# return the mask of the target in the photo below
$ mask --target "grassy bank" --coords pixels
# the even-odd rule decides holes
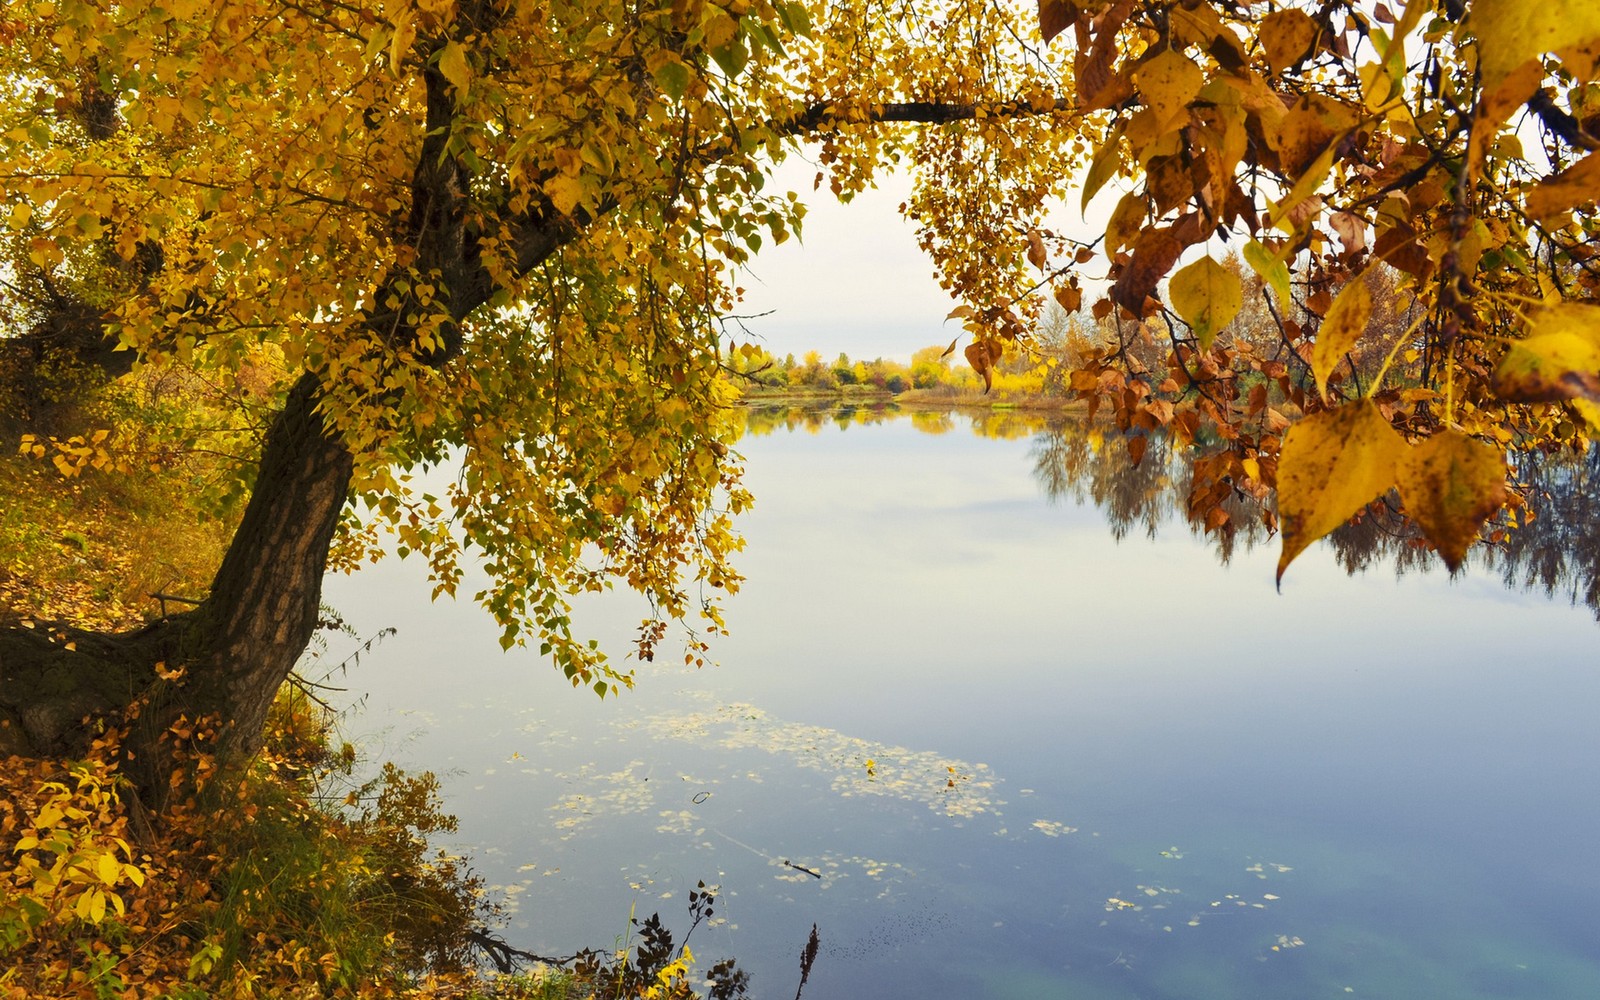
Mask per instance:
[[[696,926],[712,916],[717,891],[702,884],[689,894],[688,928],[678,937],[657,916],[630,922],[624,938],[556,961],[522,952],[495,936],[501,912],[465,859],[436,848],[435,837],[456,831],[455,819],[442,811],[439,784],[431,772],[413,776],[387,764],[365,779],[354,747],[332,736],[332,717],[298,681],[289,683],[274,704],[262,753],[242,767],[220,768],[207,751],[212,729],[205,721],[175,724],[165,738],[170,751],[187,764],[189,783],[159,816],[142,808],[119,773],[119,729],[109,726],[84,760],[0,759],[0,846],[11,865],[0,869],[0,999],[211,1000],[416,997],[461,1000],[691,1000],[701,995],[722,1000],[744,996],[744,975],[730,960],[699,968],[687,944]]]

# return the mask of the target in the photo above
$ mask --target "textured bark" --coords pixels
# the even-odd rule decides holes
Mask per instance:
[[[200,632],[190,670],[195,681],[211,692],[210,700],[224,708],[224,747],[252,752],[260,745],[262,726],[274,695],[309,642],[317,625],[323,573],[331,541],[349,491],[353,457],[340,439],[330,434],[318,409],[318,379],[307,373],[297,381],[265,442],[258,476],[243,518],[215,578],[209,598],[196,613]]]
[[[266,438],[254,491],[208,597],[199,608],[124,634],[100,634],[39,622],[0,631],[0,751],[61,755],[82,752],[96,729],[82,720],[118,715],[139,703],[138,722],[129,738],[130,772],[147,791],[161,792],[170,771],[170,761],[160,742],[161,733],[181,716],[213,719],[219,724],[217,749],[224,754],[250,753],[259,747],[267,712],[278,689],[309,642],[317,624],[323,574],[329,546],[349,490],[353,459],[341,440],[329,435],[317,407],[319,382],[308,373],[295,384]],[[163,681],[155,667],[184,670],[177,681]]]

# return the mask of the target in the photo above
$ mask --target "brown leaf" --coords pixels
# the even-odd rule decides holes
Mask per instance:
[[[1328,221],[1330,225],[1338,234],[1348,255],[1358,252],[1366,247],[1366,225],[1360,217],[1350,213],[1339,212],[1333,214]]]
[[[1080,15],[1076,5],[1069,0],[1039,0],[1038,9],[1041,35],[1046,44],[1068,26],[1074,23]]]
[[[1507,463],[1500,449],[1449,428],[1408,449],[1398,465],[1398,487],[1407,511],[1453,572],[1460,566],[1469,547],[1476,539],[1483,521],[1505,504]]]
[[[1076,85],[1082,104],[1081,110],[1088,111],[1110,106],[1132,93],[1132,85],[1123,74],[1113,72],[1113,65],[1118,55],[1117,34],[1133,9],[1132,0],[1122,0],[1096,18],[1092,28],[1092,41],[1090,31],[1081,18],[1077,22],[1078,47],[1074,71]]]
[[[1283,545],[1276,576],[1280,582],[1286,567],[1308,546],[1347,521],[1351,516],[1395,485],[1398,463],[1408,446],[1370,400],[1362,400],[1303,418],[1290,429],[1283,442],[1278,473],[1278,511],[1282,519]]]
[[[1128,453],[1134,467],[1139,467],[1146,452],[1148,443],[1146,437],[1142,435],[1131,435],[1126,439]]]
[[[1082,306],[1082,289],[1074,283],[1063,284],[1059,283],[1054,286],[1053,294],[1056,301],[1065,312],[1076,313]]]
[[[1003,354],[1004,348],[998,341],[988,340],[979,340],[965,347],[964,355],[970,366],[983,377],[986,394],[992,386],[992,371],[994,363],[998,361]]]
[[[1145,299],[1153,294],[1159,281],[1168,273],[1182,252],[1183,244],[1172,232],[1170,228],[1144,229],[1135,242],[1132,258],[1112,286],[1110,296],[1114,301],[1136,315],[1141,315]]]
[[[1328,147],[1356,127],[1360,120],[1357,113],[1341,102],[1316,94],[1309,94],[1300,98],[1274,126],[1265,128],[1268,145],[1278,154],[1280,164],[1287,175],[1297,176],[1305,172]]]
[[[1027,256],[1028,261],[1036,268],[1043,270],[1047,262],[1047,251],[1042,238],[1037,230],[1030,230],[1027,234],[1028,247]]]

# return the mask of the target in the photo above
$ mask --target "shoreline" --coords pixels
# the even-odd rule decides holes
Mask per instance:
[[[742,392],[737,403],[742,406],[864,406],[880,408],[1002,410],[1021,410],[1051,412],[1083,411],[1088,408],[1085,402],[1060,396],[1015,396],[935,389],[911,389],[896,393],[874,389],[853,389],[849,390],[825,390],[799,391],[791,389]]]

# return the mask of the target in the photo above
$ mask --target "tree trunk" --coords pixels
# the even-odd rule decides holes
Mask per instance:
[[[61,755],[83,752],[96,729],[84,719],[113,716],[138,703],[138,722],[125,743],[131,773],[144,792],[162,796],[173,763],[160,737],[177,718],[212,719],[217,723],[216,750],[226,755],[254,752],[260,745],[267,709],[316,629],[325,560],[349,489],[353,459],[342,441],[330,435],[318,409],[319,383],[309,372],[297,381],[267,435],[250,501],[204,603],[193,611],[171,616],[134,632],[109,635],[35,622],[0,631],[0,751]]]

